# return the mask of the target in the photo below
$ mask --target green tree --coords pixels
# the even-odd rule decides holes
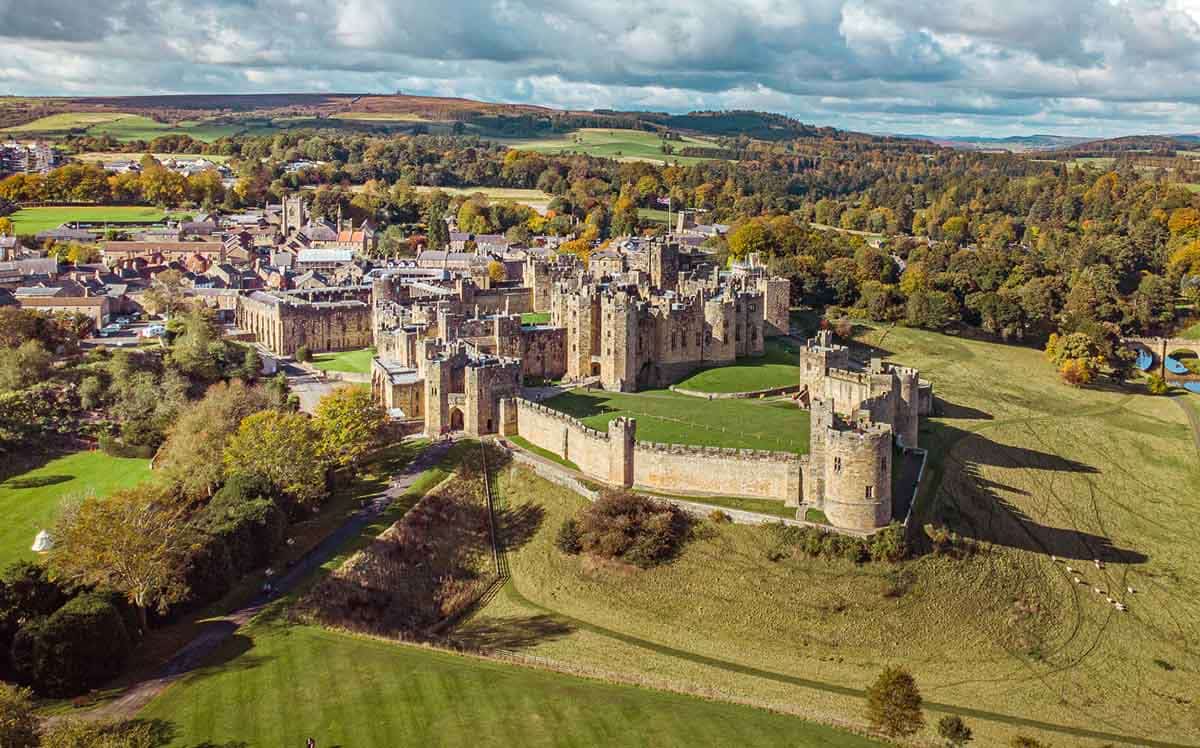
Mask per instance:
[[[50,372],[52,361],[52,357],[39,340],[27,340],[14,350],[0,351],[0,391],[9,391],[22,389],[47,378]]]
[[[202,381],[213,381],[221,375],[220,366],[225,347],[212,312],[206,307],[201,306],[192,309],[178,319],[182,326],[182,332],[173,338],[170,357],[177,367],[185,374],[194,379]]]
[[[322,398],[317,407],[313,421],[320,435],[322,452],[330,461],[340,466],[349,466],[357,464],[378,445],[387,417],[383,409],[376,403],[368,390],[357,387],[345,387],[333,391]]]
[[[906,737],[915,733],[925,725],[921,708],[922,698],[911,674],[905,669],[898,667],[886,667],[867,690],[867,718],[872,727],[891,737]]]
[[[7,748],[35,748],[38,744],[38,727],[39,721],[34,711],[31,692],[27,689],[21,688],[0,682],[0,746]]]
[[[184,600],[188,593],[183,574],[188,545],[185,507],[172,501],[162,489],[147,483],[100,499],[94,495],[68,506],[51,533],[54,543],[49,558],[50,567],[63,577],[83,584],[103,586],[122,593],[137,610],[142,631],[148,629],[147,612],[152,606],[164,613],[170,604]]]
[[[428,245],[429,249],[444,249],[448,247],[450,239],[448,227],[444,219],[448,201],[444,193],[436,190],[431,196],[425,218]]]
[[[300,506],[312,508],[326,495],[325,468],[319,433],[307,415],[270,410],[252,414],[243,419],[236,433],[230,438],[224,451],[224,462],[228,474],[261,479]]]
[[[960,748],[973,740],[973,735],[971,730],[958,715],[949,715],[941,718],[937,726],[938,735],[945,741],[946,748]]]
[[[228,383],[219,382],[209,387],[203,398],[185,407],[171,428],[158,457],[158,469],[188,497],[200,498],[211,496],[225,478],[223,454],[230,437],[236,432],[245,417],[271,407],[271,398],[265,390],[236,381]]]
[[[955,244],[962,244],[968,237],[968,225],[966,219],[961,216],[952,216],[943,223],[941,229],[943,238]]]
[[[755,219],[743,222],[736,226],[729,234],[727,239],[731,256],[739,259],[744,258],[755,252],[760,253],[765,257],[771,248],[771,239],[768,229],[763,221]]]
[[[1042,742],[1032,737],[1019,735],[1012,738],[1009,744],[1012,748],[1051,748],[1050,744]]]

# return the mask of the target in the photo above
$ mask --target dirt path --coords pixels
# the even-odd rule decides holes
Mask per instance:
[[[441,460],[451,446],[451,442],[439,442],[427,448],[413,459],[392,481],[389,487],[356,512],[298,561],[288,572],[277,579],[273,593],[259,595],[248,605],[207,623],[204,631],[177,652],[155,676],[131,686],[120,696],[93,709],[74,716],[89,720],[131,718],[172,683],[203,664],[224,642],[280,596],[290,593],[306,578],[323,564],[335,556],[344,545],[358,534],[412,486],[423,472]]]

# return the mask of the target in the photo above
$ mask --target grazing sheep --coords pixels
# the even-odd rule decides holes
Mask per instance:
[[[1097,559],[1094,559],[1094,563],[1097,569],[1102,569],[1104,568],[1103,563],[1099,558],[1095,558]]]
[[[1050,559],[1051,557],[1051,561],[1056,563],[1057,562],[1057,558],[1055,555],[1051,554]]]
[[[1125,612],[1127,610],[1126,606],[1122,603],[1116,603],[1115,606],[1117,610],[1121,612]]]
[[[1098,587],[1093,587],[1093,591],[1097,594],[1103,594],[1103,591]]]
[[[1076,576],[1077,577],[1073,577],[1074,582],[1077,584],[1085,584],[1085,583],[1080,577]]]
[[[1131,586],[1127,586],[1127,590],[1129,594],[1135,594],[1135,589]]]
[[[1112,598],[1106,595],[1106,599],[1109,604],[1114,604],[1117,602]]]
[[[1065,568],[1068,573],[1073,573],[1076,571],[1069,565],[1068,564]]]

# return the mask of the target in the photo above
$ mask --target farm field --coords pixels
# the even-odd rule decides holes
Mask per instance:
[[[580,153],[585,155],[629,161],[647,161],[657,163],[677,163],[685,165],[698,163],[708,159],[667,154],[661,151],[662,140],[657,133],[633,130],[598,128],[585,128],[561,135],[542,139],[496,139],[511,148],[549,154]],[[679,141],[673,140],[668,142],[678,150],[687,146],[714,147],[715,142],[688,136]]]
[[[55,228],[66,222],[76,221],[92,223],[121,223],[158,222],[166,218],[167,213],[160,208],[137,206],[50,206],[24,208],[9,216],[14,225],[14,230],[18,235],[33,234]]]
[[[106,164],[119,161],[139,161],[144,154],[135,152],[85,152],[72,157],[84,163],[95,163]],[[152,153],[154,157],[160,161],[174,160],[183,161],[192,161],[202,159],[215,163],[226,163],[231,160],[233,156],[211,154],[157,153]]]
[[[510,201],[527,205],[540,213],[545,213],[553,196],[540,190],[534,189],[490,187],[451,187],[413,186],[416,191],[426,193],[436,191],[440,191],[452,196],[468,196],[481,193],[491,201]]]
[[[556,530],[584,500],[521,469],[499,479],[500,500],[513,510],[534,503],[546,513],[535,537],[508,554],[513,577],[504,592],[462,629],[464,638],[533,616],[547,616],[566,632],[537,642],[527,652],[578,667],[598,667],[661,683],[765,703],[812,719],[863,723],[863,689],[886,663],[910,667],[927,701],[930,724],[949,711],[961,714],[975,732],[977,745],[1005,745],[1016,734],[1034,735],[1056,747],[1113,744],[1196,746],[1200,735],[1200,709],[1193,692],[1200,656],[1189,643],[1200,639],[1200,552],[1194,542],[1200,498],[1200,462],[1185,413],[1174,400],[1113,388],[1079,390],[1062,385],[1039,351],[904,329],[865,329],[859,339],[895,361],[919,367],[936,388],[940,411],[922,425],[921,438],[932,454],[913,526],[936,520],[980,544],[980,552],[961,559],[928,555],[893,566],[795,558],[767,561],[775,542],[771,528],[709,526],[669,564],[647,572],[562,555],[552,546]],[[1117,612],[1104,595],[1126,601],[1128,613]],[[1075,585],[1066,564],[1086,583]]]
[[[788,401],[764,401],[743,399],[707,400],[659,390],[636,393],[616,393],[599,390],[576,389],[546,400],[543,404],[575,417],[594,429],[605,431],[609,421],[619,416],[637,417],[637,439],[643,441],[806,453],[809,448],[809,413]]]
[[[52,527],[58,515],[63,498],[82,495],[90,491],[101,497],[122,488],[128,488],[150,478],[149,460],[116,458],[99,451],[75,453],[54,459],[39,467],[0,482],[0,570],[15,561],[31,559],[35,556],[30,547],[37,532]]]
[[[83,131],[92,136],[109,135],[121,141],[149,140],[162,135],[185,134],[203,142],[210,142],[245,131],[248,127],[243,124],[230,124],[206,121],[189,121],[172,124],[163,123],[142,115],[114,112],[68,112],[47,116],[37,120],[0,131],[7,134],[49,137],[62,136],[74,131]]]
[[[785,340],[770,339],[765,342],[765,354],[761,358],[749,357],[741,358],[731,365],[702,370],[677,383],[680,388],[701,392],[716,393],[747,392],[781,387],[798,384],[800,375],[799,360],[799,349]]]
[[[372,360],[375,355],[374,347],[354,350],[332,353],[318,354],[314,355],[312,363],[314,367],[323,371],[357,373],[370,373]]]

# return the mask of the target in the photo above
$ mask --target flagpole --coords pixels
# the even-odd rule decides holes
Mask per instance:
[[[668,225],[667,237],[669,238],[673,231],[671,221],[671,197],[668,193],[668,220],[667,227]]]

